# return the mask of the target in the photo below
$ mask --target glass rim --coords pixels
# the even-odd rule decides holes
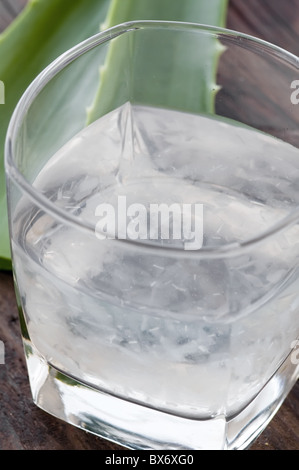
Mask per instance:
[[[251,35],[227,28],[189,22],[150,20],[137,20],[119,24],[96,34],[79,43],[60,55],[38,74],[25,91],[19,100],[11,117],[6,134],[4,164],[6,176],[11,177],[27,196],[55,218],[63,222],[81,229],[94,232],[94,226],[90,225],[85,221],[80,219],[63,209],[57,206],[30,184],[19,170],[14,160],[14,153],[13,144],[27,111],[35,99],[47,84],[53,78],[70,63],[90,50],[126,33],[140,30],[166,28],[179,31],[202,32],[220,38],[226,37],[232,40],[238,39],[238,44],[241,45],[240,39],[249,42],[253,45],[266,47],[268,53],[271,53],[278,58],[283,58],[287,64],[293,65],[299,69],[299,58],[290,52],[274,44]],[[282,231],[299,220],[299,206],[269,228],[241,242],[232,242],[218,246],[204,247],[197,250],[184,250],[171,246],[165,247],[128,239],[115,239],[116,242],[143,251],[151,250],[159,254],[163,253],[167,256],[181,257],[216,258],[223,258],[235,256],[243,253],[257,244]]]

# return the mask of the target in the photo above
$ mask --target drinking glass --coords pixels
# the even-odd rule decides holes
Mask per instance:
[[[21,99],[13,115],[7,135],[5,161],[13,269],[26,359],[33,400],[37,405],[58,418],[131,449],[246,449],[267,425],[298,378],[299,292],[299,114],[297,100],[298,58],[280,48],[241,33],[203,25],[171,22],[141,21],[119,25],[90,38],[59,57],[33,81]]]

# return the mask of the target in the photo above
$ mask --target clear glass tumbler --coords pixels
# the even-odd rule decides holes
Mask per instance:
[[[21,99],[11,120],[6,143],[6,174],[13,266],[26,357],[33,399],[39,407],[72,424],[133,449],[246,449],[268,423],[298,378],[299,288],[299,118],[297,77],[299,70],[298,59],[277,47],[237,32],[194,24],[144,21],[123,24],[98,34],[61,56],[36,78]]]

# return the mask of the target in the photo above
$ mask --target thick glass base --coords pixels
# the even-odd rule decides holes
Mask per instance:
[[[121,399],[79,382],[58,370],[44,360],[27,337],[24,342],[27,363],[32,394],[35,404],[47,412],[65,421],[85,430],[131,449],[146,450],[175,449],[220,450],[239,450],[246,449],[263,430],[271,419],[298,378],[299,366],[292,363],[290,356],[281,366],[277,372],[258,395],[242,412],[228,420],[224,415],[208,420],[195,420],[172,415]]]

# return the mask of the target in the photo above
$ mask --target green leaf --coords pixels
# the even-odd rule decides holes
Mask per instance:
[[[130,101],[135,103],[162,106],[190,112],[214,113],[214,97],[218,88],[215,80],[218,60],[223,48],[216,38],[210,37],[193,37],[190,48],[190,36],[171,33],[163,34],[157,30],[155,35],[128,35],[127,41],[122,37],[113,39],[105,65],[100,71],[100,85],[94,101],[88,112],[88,123],[92,122],[113,109],[125,103],[130,95]],[[103,26],[105,29],[123,22],[134,20],[162,20],[199,23],[217,26],[225,26],[228,0],[112,0],[107,19]],[[159,80],[155,81],[154,69],[159,69]],[[192,70],[193,67],[195,72],[185,74],[187,70]],[[120,87],[120,77],[124,78]],[[143,42],[140,48],[138,41]],[[180,54],[180,60],[176,59]],[[194,64],[200,64],[194,68]]]
[[[0,269],[11,269],[11,261],[8,230],[4,170],[3,160],[4,154],[4,142],[8,124],[13,111],[22,94],[31,82],[51,61],[71,47],[99,31],[100,25],[105,20],[111,0],[31,0],[23,11],[16,19],[0,36],[0,79],[5,85],[5,104],[0,104],[0,238]]]

